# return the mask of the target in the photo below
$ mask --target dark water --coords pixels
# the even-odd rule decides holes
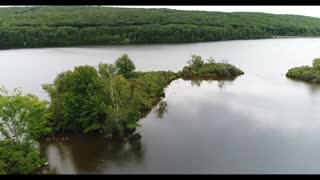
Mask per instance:
[[[41,84],[51,82],[58,72],[72,68],[77,65],[87,64],[96,65],[100,62],[112,62],[123,53],[127,53],[135,62],[138,70],[180,70],[192,54],[199,54],[206,58],[211,56],[218,60],[226,60],[242,69],[246,73],[233,81],[209,81],[197,82],[185,81],[180,79],[173,82],[166,90],[166,96],[160,106],[156,106],[148,116],[139,122],[143,126],[136,131],[142,139],[132,142],[111,141],[103,137],[65,136],[42,144],[42,151],[50,163],[48,173],[193,173],[320,173],[320,116],[319,112],[320,102],[320,85],[308,84],[287,79],[284,74],[293,66],[310,65],[313,58],[320,57],[320,39],[310,38],[300,39],[280,39],[218,42],[171,45],[114,46],[94,47],[34,49],[0,51],[0,82],[8,88],[20,86],[26,91],[34,93],[45,99],[46,95],[41,88]]]

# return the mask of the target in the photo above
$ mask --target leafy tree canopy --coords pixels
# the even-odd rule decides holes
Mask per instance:
[[[27,95],[22,95],[22,92],[16,88],[11,94],[5,88],[0,88],[0,132],[3,138],[6,140],[18,143],[22,142],[26,139],[39,139],[41,136],[49,134],[52,131],[49,127],[47,117],[48,119],[49,113],[46,107],[46,102],[40,100],[35,96],[29,94]]]
[[[123,55],[119,58],[116,60],[115,65],[117,69],[118,74],[122,74],[125,78],[129,78],[132,77],[132,74],[135,69],[136,68],[134,64],[128,56],[129,55],[125,54]]]
[[[246,39],[269,38],[273,36],[320,36],[320,18],[292,15],[276,15],[264,13],[242,12],[235,12],[231,13],[223,12],[186,11],[167,9],[116,8],[106,7],[53,6],[42,6],[40,7],[12,7],[0,9],[0,48],[14,48],[33,47],[56,46],[90,45],[113,44],[144,43],[166,43],[187,42],[214,41],[238,39]]]

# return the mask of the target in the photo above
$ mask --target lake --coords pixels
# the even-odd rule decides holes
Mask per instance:
[[[43,99],[48,99],[46,94],[40,86],[45,83],[51,83],[59,72],[70,70],[79,65],[97,65],[101,62],[106,63],[112,63],[122,54],[126,52],[135,63],[138,70],[145,71],[170,70],[177,71],[182,69],[193,53],[206,58],[212,57],[218,61],[226,61],[242,69],[246,73],[233,81],[205,81],[199,82],[179,80],[174,81],[166,88],[166,96],[162,101],[161,105],[156,106],[148,116],[140,120],[141,127],[135,132],[142,138],[133,142],[122,142],[115,140],[109,140],[100,136],[87,136],[65,135],[41,144],[41,151],[50,164],[45,173],[61,174],[142,173],[270,173],[320,173],[320,86],[287,79],[284,75],[290,67],[305,65],[311,65],[314,58],[320,57],[320,38],[297,38],[293,39],[278,39],[244,40],[198,43],[178,44],[114,46],[99,46],[67,48],[49,48],[6,50],[0,51],[0,83],[10,90],[15,87],[21,87],[24,92],[33,93]]]

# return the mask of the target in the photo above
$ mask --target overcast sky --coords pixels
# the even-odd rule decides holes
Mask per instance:
[[[316,17],[320,18],[320,6],[121,6],[122,7],[129,7],[134,8],[132,7],[149,8],[167,8],[185,10],[197,10],[212,11],[233,12],[263,12],[275,14],[292,14],[310,16]]]

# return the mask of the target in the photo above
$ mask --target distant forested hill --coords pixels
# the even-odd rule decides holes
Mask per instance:
[[[267,38],[273,36],[320,36],[320,19],[311,17],[291,15],[277,15],[262,13],[244,13],[242,12],[232,13],[194,11],[186,11],[163,9],[109,8],[111,7],[88,7],[80,6],[76,7],[68,6],[51,6],[49,7],[26,7],[0,8],[0,48],[38,47],[57,46],[86,45],[95,45],[129,43],[168,43],[212,41],[239,39],[248,39]]]

